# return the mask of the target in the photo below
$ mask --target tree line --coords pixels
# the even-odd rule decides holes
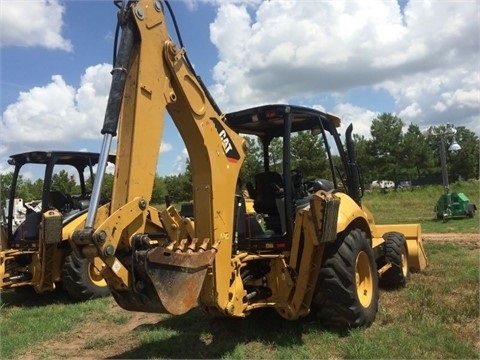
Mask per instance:
[[[403,131],[405,124],[400,118],[391,114],[383,113],[373,120],[370,130],[371,138],[367,139],[363,136],[354,136],[358,162],[361,166],[366,180],[370,181],[383,179],[398,182],[404,180],[415,182],[424,179],[429,182],[441,181],[440,146],[442,141],[438,136],[427,133],[422,133],[417,125],[413,124],[408,125],[406,131]],[[463,126],[456,126],[457,133],[454,138],[461,147],[460,151],[452,152],[447,151],[446,160],[449,177],[453,182],[459,179],[478,179],[479,173],[479,139],[475,133]],[[446,125],[436,127],[437,134],[445,132]],[[446,149],[448,147],[453,138],[445,138]]]
[[[395,182],[406,181],[422,183],[441,183],[440,148],[440,137],[422,133],[417,125],[411,124],[407,126],[400,118],[389,113],[382,113],[372,121],[369,138],[353,134],[356,147],[357,161],[360,166],[364,183],[368,184],[375,180],[391,180]],[[319,136],[313,136],[308,132],[302,132],[291,138],[291,155],[292,169],[302,173],[304,180],[319,178],[331,178],[325,145]],[[457,126],[456,140],[461,147],[459,151],[452,153],[447,151],[447,165],[450,182],[460,179],[478,179],[480,154],[478,135],[463,126]],[[151,202],[157,204],[164,203],[166,195],[175,202],[192,200],[191,169],[187,159],[186,171],[182,174],[155,177]],[[244,137],[249,150],[240,173],[241,184],[245,184],[253,180],[255,174],[263,171],[262,164],[263,158],[262,147],[258,140],[248,137]],[[32,181],[21,176],[17,185],[16,196],[23,198],[25,202],[41,198],[42,194],[43,179]],[[75,181],[65,170],[53,175],[52,189],[71,194],[81,193]],[[271,170],[282,173],[282,143],[280,139],[274,139],[270,147]],[[2,207],[8,195],[13,173],[8,173],[0,175]],[[114,176],[106,173],[103,190],[104,196],[111,194]],[[335,164],[339,162],[338,156],[333,155]],[[437,130],[444,131],[446,126],[440,126]],[[88,179],[88,183],[91,189],[92,179]],[[451,139],[446,139],[447,148]]]

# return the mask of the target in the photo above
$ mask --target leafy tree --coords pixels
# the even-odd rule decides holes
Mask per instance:
[[[104,175],[102,187],[100,196],[100,200],[101,204],[103,204],[110,201],[112,197],[113,185],[114,179],[114,175],[109,173],[105,173]],[[85,180],[86,190],[87,193],[91,193],[93,190],[93,183],[95,179],[93,179],[90,177]]]
[[[102,199],[111,199],[113,190],[114,175],[109,173],[105,173],[104,175],[104,179],[101,194]],[[91,188],[92,190],[93,188],[93,183]]]
[[[23,175],[20,173],[17,179],[17,184],[16,189],[14,196],[17,198],[22,198],[24,202],[28,202],[34,200],[41,199],[42,195],[43,184],[43,180],[39,179],[32,183],[32,181],[28,179],[25,179]],[[1,192],[1,206],[4,207],[6,203],[6,199],[10,198],[10,194],[13,177],[13,171],[5,174],[0,174]]]
[[[29,200],[38,200],[42,198],[43,193],[43,189],[44,183],[43,179],[38,179],[31,183],[31,188],[30,192],[32,196],[33,197]]]
[[[353,138],[355,145],[357,163],[362,172],[363,177],[365,182],[369,183],[378,178],[377,174],[375,172],[375,160],[373,156],[371,156],[372,150],[370,152],[371,142],[362,135],[353,134]],[[339,157],[336,163],[341,166]]]
[[[424,136],[417,125],[410,124],[406,133],[404,134],[400,158],[401,159],[400,163],[401,167],[400,173],[409,180],[430,174],[432,172],[434,165],[434,156]]]
[[[362,173],[363,181],[366,183],[370,183],[375,180],[379,178],[379,175],[376,166],[375,156],[371,155],[375,152],[372,149],[373,146],[372,141],[366,138],[362,135],[353,134],[353,138],[355,145],[357,163]],[[339,156],[334,156],[336,166],[342,166]]]
[[[327,177],[328,169],[328,162],[325,149],[323,142],[319,136],[313,136],[308,132],[300,132],[291,138],[291,150],[292,162],[291,166],[292,168],[300,171],[303,175],[304,179],[323,177]]]
[[[240,177],[242,184],[253,181],[255,174],[263,171],[262,162],[263,161],[262,154],[262,149],[257,139],[257,142],[254,138],[248,137],[244,137],[247,144],[247,151],[246,156],[240,171]]]
[[[455,139],[462,149],[454,152],[447,151],[454,138],[443,135],[446,154],[446,163],[450,182],[460,178],[467,179],[471,179],[478,178],[479,170],[479,163],[480,153],[478,136],[470,130],[462,126],[455,127],[457,131]],[[441,135],[431,135],[434,134],[444,134],[446,130],[446,126],[442,125],[432,129],[431,134],[427,138],[431,151],[434,155],[435,159],[436,168],[434,172],[438,178],[441,178],[441,166],[440,157]]]
[[[390,179],[397,180],[397,176],[400,172],[401,167],[400,163],[402,159],[402,143],[403,139],[402,128],[404,124],[400,118],[391,114],[383,113],[372,121],[371,130],[371,137],[372,135],[371,145],[369,148],[370,155],[374,157],[376,162],[376,167],[379,177],[386,179]]]
[[[75,181],[74,176],[69,175],[67,171],[62,169],[57,173],[53,174],[52,181],[51,190],[55,190],[60,191],[65,194],[73,194],[79,191]]]
[[[154,204],[160,204],[165,202],[165,197],[168,193],[166,184],[164,178],[160,177],[157,174],[155,177],[153,189],[151,202]]]
[[[162,180],[164,180],[168,195],[172,200],[174,202],[188,201],[192,199],[193,196],[192,191],[191,179],[188,175],[182,174],[177,175],[173,175],[167,176]]]
[[[283,157],[283,139],[279,138],[274,138],[271,142],[269,148],[269,160],[270,170],[275,172],[282,173],[283,171],[283,165],[282,161]]]
[[[474,132],[460,125],[457,129],[456,140],[461,147],[459,151],[449,154],[450,156],[449,162],[452,179],[457,179],[460,177],[464,179],[478,179],[479,175],[479,162],[480,156],[479,139]]]
[[[10,190],[13,178],[13,172],[7,172],[9,173],[1,174],[0,172],[0,206],[1,208],[5,207],[6,203],[6,199],[8,199],[10,195]]]
[[[187,158],[186,161],[186,165],[184,174],[183,174],[191,184],[192,180],[192,174],[191,163],[189,158]]]

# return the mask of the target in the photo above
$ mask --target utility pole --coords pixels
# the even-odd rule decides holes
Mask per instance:
[[[452,139],[448,151],[452,152],[460,150],[461,146],[456,141],[455,136],[457,131],[453,125],[447,124],[445,128],[433,127],[428,130],[429,134],[440,138],[439,147],[440,160],[442,173],[442,180],[444,189],[444,193],[439,200],[436,207],[437,218],[441,218],[445,221],[453,215],[452,208],[452,195],[449,188],[448,171],[446,160],[446,139]]]

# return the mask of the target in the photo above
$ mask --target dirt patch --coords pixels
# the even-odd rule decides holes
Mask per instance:
[[[158,323],[163,315],[138,312],[129,312],[119,307],[112,299],[107,311],[109,318],[105,319],[97,320],[86,319],[75,333],[69,333],[67,338],[48,340],[19,358],[25,360],[34,360],[40,357],[52,359],[97,359],[114,358],[134,347],[138,344],[138,336],[135,335],[135,329],[145,325],[154,324]]]
[[[425,242],[441,242],[445,243],[468,244],[475,244],[480,247],[480,233],[427,233],[422,235]]]

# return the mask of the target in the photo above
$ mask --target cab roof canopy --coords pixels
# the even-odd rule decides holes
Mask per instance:
[[[99,157],[99,153],[67,151],[33,151],[11,155],[8,161],[9,165],[19,165],[28,163],[39,164],[47,164],[52,160],[59,165],[71,165],[77,168],[83,168],[89,165],[95,165],[98,161]],[[115,162],[115,155],[110,155],[108,160],[113,163]]]
[[[322,126],[328,132],[333,133],[335,128],[340,126],[340,120],[337,116],[319,111],[315,109],[299,106],[280,104],[273,104],[259,106],[226,114],[226,122],[228,126],[238,133],[254,135],[264,138],[269,138],[280,137],[284,135],[284,127],[286,115],[291,114],[292,118],[291,133],[308,130],[320,130]]]

